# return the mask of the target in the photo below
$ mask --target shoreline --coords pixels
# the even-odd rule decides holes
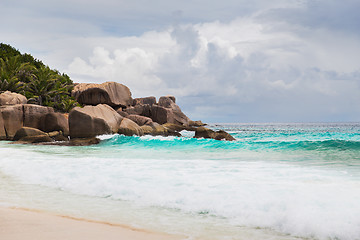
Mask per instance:
[[[68,240],[98,240],[102,239],[113,240],[117,239],[128,240],[174,240],[187,239],[183,236],[151,231],[151,230],[140,229],[133,227],[120,224],[116,224],[62,215],[55,214],[39,210],[0,206],[0,233],[1,237],[7,240],[18,240],[22,239],[33,240],[40,240],[44,239],[61,240],[65,239]]]

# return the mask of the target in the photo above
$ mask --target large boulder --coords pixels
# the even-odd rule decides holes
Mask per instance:
[[[109,106],[105,104],[100,104],[96,106],[85,106],[84,108],[76,107],[70,112],[69,117],[69,122],[70,138],[89,138],[104,134],[114,133],[118,132],[119,126],[123,117],[120,116],[114,109]]]
[[[24,114],[23,113],[23,105],[19,104],[17,105],[5,106],[1,106],[0,109],[0,139],[5,140],[12,140],[17,131],[18,130],[23,127]]]
[[[147,125],[149,125],[153,123],[152,119],[148,117],[137,115],[128,115],[126,118],[130,119],[136,123],[140,126]]]
[[[32,104],[25,104],[21,106],[23,106],[24,122],[24,126],[26,127],[30,127],[40,129],[41,125],[41,121],[43,116],[50,113],[54,113],[54,109],[50,107],[48,107]]]
[[[25,104],[27,103],[27,98],[24,96],[20,94],[11,92],[9,91],[5,91],[5,92],[0,94],[0,106],[8,105]]]
[[[127,118],[123,118],[123,119],[121,122],[118,132],[120,134],[122,134],[126,136],[131,136],[135,135],[140,136],[144,135],[144,133],[140,126],[133,121]]]
[[[40,129],[46,132],[60,131],[66,136],[70,135],[69,134],[69,128],[68,119],[64,114],[58,113],[47,113],[42,116],[40,120]]]
[[[87,105],[91,105],[106,104],[112,107],[117,107],[121,106],[123,107],[132,106],[133,102],[129,88],[119,83],[115,82],[107,82],[100,84],[96,84],[82,83],[75,85],[75,86],[72,92],[72,96],[81,104]]]
[[[19,140],[25,137],[36,136],[49,136],[46,133],[38,129],[33,128],[29,127],[21,127],[16,133],[13,139],[15,141]]]
[[[156,97],[152,96],[148,97],[140,98],[136,98],[133,100],[133,104],[134,106],[137,105],[141,105],[146,104],[151,105],[156,104]]]
[[[37,143],[52,142],[55,140],[52,138],[46,133],[38,129],[33,128],[29,127],[21,127],[16,133],[13,139],[14,141],[18,141],[15,143]]]
[[[236,139],[233,137],[228,133],[222,130],[216,131],[203,127],[200,127],[196,129],[194,138],[208,138],[218,140],[223,140],[232,141]]]
[[[158,105],[155,105],[151,106],[151,117],[154,122],[158,122],[159,124],[170,123],[181,125],[188,125],[188,124],[190,120],[181,110],[179,106],[175,103],[175,98],[172,96],[164,96],[159,99]]]

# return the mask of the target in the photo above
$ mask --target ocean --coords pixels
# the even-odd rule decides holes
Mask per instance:
[[[102,140],[99,145],[80,147],[27,145],[9,144],[5,141],[0,142],[0,205],[43,210],[58,214],[88,219],[129,225],[135,227],[184,235],[189,239],[338,239],[348,240],[360,239],[360,123],[307,123],[271,124],[210,124],[209,128],[226,130],[237,139],[233,142],[192,138],[193,132],[182,131],[183,137],[168,137],[107,135],[99,136]]]

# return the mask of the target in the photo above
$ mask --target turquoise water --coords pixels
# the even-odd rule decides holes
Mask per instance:
[[[231,142],[192,138],[194,133],[183,131],[184,137],[129,137],[118,135],[102,136],[100,145],[85,147],[36,146],[26,145],[10,145],[5,142],[0,142],[0,203],[4,205],[29,207],[106,221],[124,223],[143,228],[148,228],[186,235],[191,239],[201,238],[210,239],[360,239],[360,123],[309,124],[232,124],[210,125],[214,129],[225,129],[238,140]]]

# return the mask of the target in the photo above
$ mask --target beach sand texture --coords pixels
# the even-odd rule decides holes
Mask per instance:
[[[110,240],[153,240],[171,240],[184,239],[183,237],[162,233],[158,233],[125,226],[84,220],[61,216],[53,215],[48,213],[23,209],[7,208],[0,208],[0,239],[5,240],[89,240],[99,240],[103,239]]]

